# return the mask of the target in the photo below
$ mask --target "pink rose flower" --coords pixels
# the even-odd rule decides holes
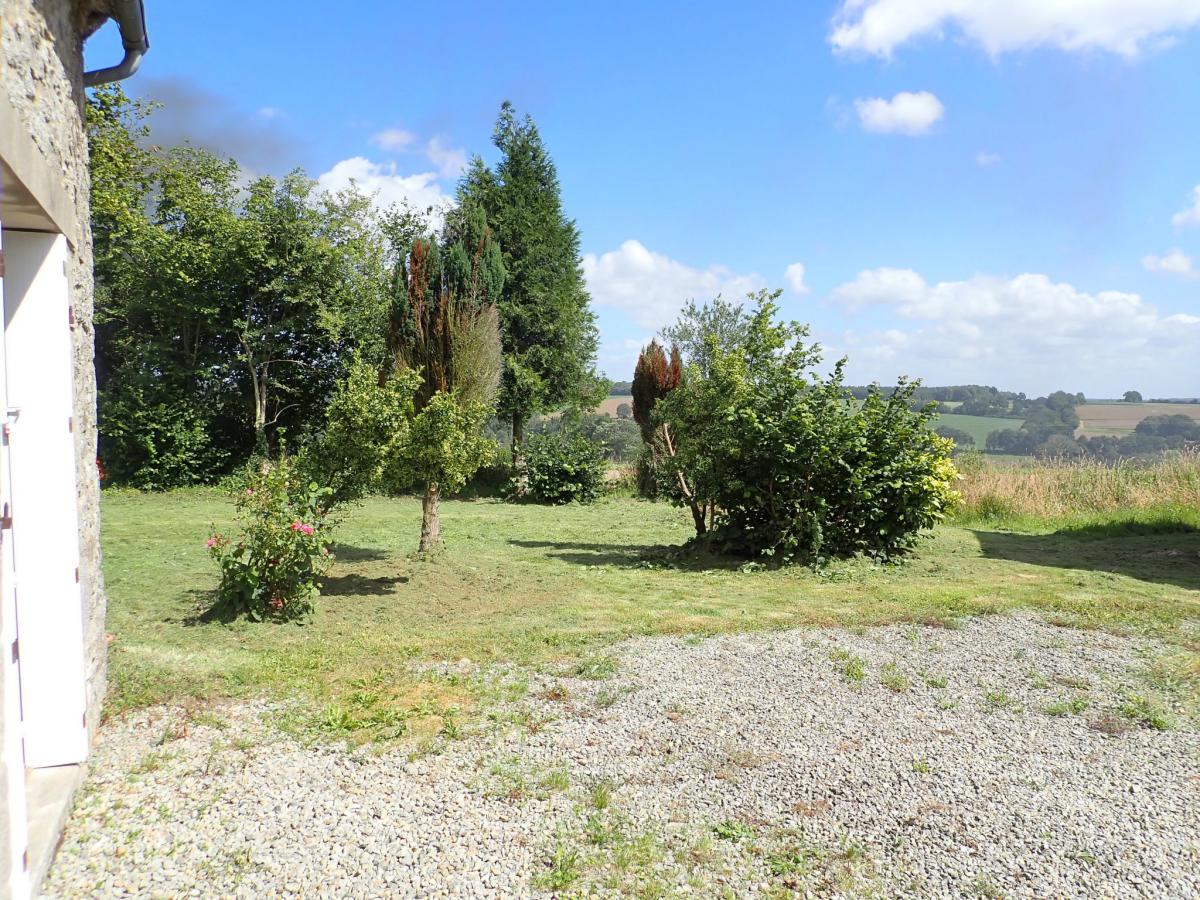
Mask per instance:
[[[209,538],[206,542],[206,547],[211,550],[218,542],[218,538],[215,536]]]
[[[306,535],[311,535],[314,533],[314,529],[312,525],[306,523],[301,526],[301,532]]]

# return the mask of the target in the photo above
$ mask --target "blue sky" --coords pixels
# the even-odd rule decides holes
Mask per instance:
[[[1037,394],[1060,388],[1108,397],[1133,387],[1153,396],[1200,396],[1200,78],[1200,0],[823,0],[805,3],[409,4],[363,2],[342,8],[303,2],[171,4],[148,0],[151,52],[129,90],[164,101],[155,126],[162,141],[190,139],[234,156],[254,172],[280,172],[299,165],[330,188],[355,180],[387,201],[435,202],[451,194],[461,162],[477,152],[492,162],[491,127],[502,99],[533,115],[559,168],[566,208],[582,230],[586,272],[602,330],[601,367],[615,379],[629,378],[636,352],[690,297],[739,296],[756,287],[784,287],[784,314],[808,322],[831,355],[846,353],[855,382],[912,375],[934,384],[980,382]],[[89,65],[103,65],[121,53],[111,24],[85,49]]]

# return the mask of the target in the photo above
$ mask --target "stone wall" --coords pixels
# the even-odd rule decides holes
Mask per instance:
[[[71,243],[70,278],[75,325],[74,336],[76,466],[80,528],[80,580],[83,599],[89,730],[93,733],[98,723],[106,682],[107,650],[104,627],[106,606],[100,564],[99,527],[99,487],[96,460],[96,399],[92,315],[93,308],[92,247],[89,220],[89,178],[83,116],[82,41],[103,20],[107,5],[101,0],[0,0],[0,85],[48,165],[58,174],[75,219],[75,233],[67,236]]]

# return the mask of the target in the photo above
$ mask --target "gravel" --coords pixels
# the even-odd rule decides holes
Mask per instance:
[[[109,896],[485,897],[608,892],[633,896],[1200,897],[1200,733],[1176,710],[1163,731],[1145,675],[1151,660],[1171,649],[1147,640],[1053,627],[1028,615],[970,620],[960,629],[896,626],[856,630],[797,630],[703,639],[638,639],[613,647],[614,674],[589,680],[553,672],[533,675],[530,694],[476,730],[419,757],[402,747],[306,746],[275,728],[278,710],[263,703],[222,704],[199,716],[175,709],[146,710],[107,725],[45,890],[50,897]],[[603,676],[613,668],[602,661],[581,671]]]

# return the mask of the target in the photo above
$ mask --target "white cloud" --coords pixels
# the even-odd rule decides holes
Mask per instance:
[[[901,320],[895,325],[865,332],[849,331],[837,341],[849,356],[854,378],[889,381],[902,374],[923,377],[927,383],[994,383],[1013,390],[1087,389],[1113,395],[1128,378],[1155,376],[1159,391],[1193,393],[1194,348],[1200,339],[1200,317],[1185,314],[1163,315],[1136,294],[1114,291],[1088,293],[1040,274],[1025,274],[1009,279],[980,274],[963,281],[929,284],[913,270],[885,268],[865,271],[833,292],[832,300],[852,310],[872,306]]]
[[[283,116],[283,111],[279,108],[271,106],[263,106],[258,111],[258,115],[266,120],[275,119]]]
[[[985,151],[979,151],[976,156],[976,162],[979,167],[986,168],[996,165],[1001,161],[1001,156],[997,153]]]
[[[394,204],[407,205],[419,210],[433,207],[433,226],[439,227],[445,212],[452,204],[452,199],[437,181],[438,174],[431,172],[400,175],[395,163],[376,163],[360,156],[340,161],[329,170],[317,177],[318,189],[334,192],[348,188],[352,184],[365,194],[373,196],[378,207],[384,208]]]
[[[609,377],[617,381],[631,380],[641,350],[655,338],[654,332],[646,332],[640,337],[606,341],[602,334],[598,355],[598,369]]]
[[[797,294],[804,294],[809,292],[809,288],[805,282],[806,268],[802,263],[794,263],[787,266],[785,273],[785,280],[793,292]]]
[[[889,58],[898,46],[922,37],[942,38],[948,33],[961,35],[979,44],[991,55],[1045,45],[1069,51],[1103,50],[1131,58],[1147,47],[1169,42],[1176,34],[1200,23],[1200,0],[843,0],[834,16],[830,42],[836,51],[864,53]]]
[[[371,143],[385,150],[400,151],[407,149],[416,139],[414,134],[406,130],[398,128],[391,128],[378,132],[370,137]]]
[[[864,131],[880,133],[898,133],[914,136],[926,134],[944,115],[944,106],[934,94],[924,91],[918,93],[902,92],[895,95],[890,101],[883,98],[859,99],[855,101],[855,108]]]
[[[1192,259],[1180,249],[1176,248],[1161,256],[1149,254],[1142,258],[1142,264],[1148,271],[1162,273],[1178,274],[1190,277],[1199,277],[1200,273],[1194,269]]]
[[[465,169],[468,161],[464,149],[444,147],[440,138],[435,137],[429,140],[426,146],[426,154],[432,163],[437,166],[442,176],[449,178],[457,178]]]
[[[671,323],[687,299],[707,300],[721,293],[727,299],[741,300],[746,293],[766,287],[765,279],[755,274],[739,275],[722,266],[697,269],[648,249],[636,240],[626,240],[618,249],[601,254],[586,254],[583,259],[583,269],[589,292],[598,306],[612,307],[626,314],[641,328],[656,330]]]
[[[1191,205],[1177,213],[1172,218],[1172,224],[1177,227],[1183,227],[1193,225],[1200,225],[1200,185],[1197,185],[1193,190],[1191,201]]]

